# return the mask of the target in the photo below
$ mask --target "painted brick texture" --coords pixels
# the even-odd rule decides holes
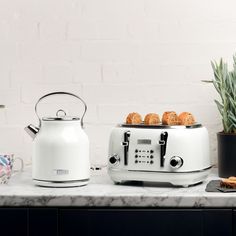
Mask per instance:
[[[212,79],[210,60],[224,58],[230,61],[236,46],[236,16],[235,12],[236,2],[232,0],[226,2],[218,0],[182,0],[178,1],[164,0],[52,0],[45,1],[37,0],[7,1],[0,0],[0,104],[5,104],[6,108],[0,111],[0,152],[12,152],[24,158],[27,163],[31,163],[31,141],[23,129],[29,123],[38,123],[34,111],[34,104],[40,96],[53,91],[64,91],[73,92],[81,96],[88,104],[88,113],[85,119],[85,126],[91,142],[91,163],[105,164],[107,159],[108,138],[111,128],[117,123],[123,122],[127,113],[136,111],[144,115],[149,112],[156,112],[160,114],[165,110],[188,111],[193,112],[199,122],[203,123],[209,130],[211,145],[211,159],[216,163],[216,133],[222,129],[219,115],[213,101],[217,95],[211,85],[203,84],[201,80]],[[67,110],[73,114],[82,113],[82,106],[63,98],[57,98],[42,104],[41,114],[46,115],[65,105]]]

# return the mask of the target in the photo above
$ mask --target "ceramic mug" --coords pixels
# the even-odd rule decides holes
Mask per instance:
[[[21,171],[23,171],[24,167],[24,163],[23,159],[22,159],[18,157],[14,158],[14,154],[0,154],[0,184],[4,184],[8,183],[9,180],[14,173]],[[13,170],[14,162],[17,160],[21,161],[20,162],[20,166],[21,166],[19,170]]]

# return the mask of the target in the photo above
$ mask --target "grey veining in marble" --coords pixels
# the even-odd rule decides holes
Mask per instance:
[[[31,180],[31,169],[27,168],[23,173],[19,173],[12,177],[7,185],[0,185],[0,206],[66,206],[115,207],[200,207],[236,207],[236,193],[217,193],[205,192],[205,187],[208,181],[213,179],[217,179],[216,171],[213,172],[206,182],[199,185],[187,188],[178,188],[158,186],[154,186],[149,184],[143,185],[114,185],[107,174],[105,170],[93,172],[89,185],[81,187],[71,188],[52,188],[38,187],[34,185]]]

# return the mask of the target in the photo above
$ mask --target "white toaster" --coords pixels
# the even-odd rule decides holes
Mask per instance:
[[[109,149],[108,172],[112,180],[116,183],[121,183],[127,181],[146,181],[168,183],[178,186],[187,186],[199,183],[206,179],[210,171],[211,167],[209,152],[209,139],[207,129],[200,124],[196,124],[189,126],[143,125],[145,124],[133,125],[121,124],[114,128],[111,133],[109,143]]]

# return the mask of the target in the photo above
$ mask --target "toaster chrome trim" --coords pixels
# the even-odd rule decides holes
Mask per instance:
[[[157,129],[186,129],[201,128],[202,126],[203,125],[199,123],[192,125],[187,126],[181,125],[172,125],[174,126],[160,124],[154,125],[147,125],[143,123],[139,124],[131,124],[121,123],[123,124],[118,124],[117,127],[134,128],[140,128]]]
[[[188,171],[177,171],[179,172],[175,171],[155,171],[139,170],[126,170],[129,172],[145,172],[160,173],[175,173],[173,174],[180,173],[193,173],[202,172],[210,169],[214,166],[213,165],[211,166],[200,170]],[[114,171],[114,170],[116,171],[120,171],[117,169],[114,169],[110,168]]]

